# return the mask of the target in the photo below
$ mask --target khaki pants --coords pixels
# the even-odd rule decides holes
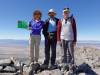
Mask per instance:
[[[30,49],[30,62],[34,62],[34,61],[38,62],[39,56],[39,47],[41,39],[41,36],[39,35],[31,35],[30,38],[30,47],[29,45]]]

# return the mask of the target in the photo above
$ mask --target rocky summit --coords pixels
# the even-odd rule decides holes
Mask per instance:
[[[41,62],[42,62],[40,58],[39,63],[35,64],[32,65],[34,66],[30,66],[29,64],[22,61],[16,60],[16,58],[5,59],[1,59],[0,62],[0,75],[31,75],[29,74],[36,75],[100,75],[100,49],[95,48],[91,47],[76,47],[75,50],[75,63],[74,68],[75,66],[73,73],[71,70],[67,70],[67,69],[63,71],[62,72],[62,67],[60,66],[63,64],[59,62],[61,62],[60,56],[61,57],[60,53],[61,53],[59,49],[57,52],[57,67],[53,69],[41,69]]]

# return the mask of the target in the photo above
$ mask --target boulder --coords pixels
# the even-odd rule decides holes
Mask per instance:
[[[100,61],[96,61],[98,62],[95,62],[91,65],[93,65],[93,68],[100,68]]]
[[[32,69],[31,67],[27,67],[26,65],[24,66],[23,67],[23,75],[29,75]]]
[[[16,72],[16,71],[15,67],[7,66],[2,70],[5,72],[14,72],[12,73]]]
[[[0,75],[16,75],[16,73],[0,73]]]
[[[39,75],[51,75],[51,72],[48,70],[44,70],[46,71],[41,71],[43,72],[36,74]]]
[[[0,71],[2,71],[3,67],[4,66],[0,66]]]
[[[62,75],[62,72],[58,69],[54,69],[56,70],[45,70],[41,72],[38,74],[36,75]]]
[[[85,73],[81,73],[78,75],[87,75]]]
[[[14,64],[14,62],[10,59],[3,59],[1,60],[0,61],[0,66],[6,66]]]
[[[54,69],[56,70],[51,70],[51,75],[62,75],[62,72],[58,69]]]

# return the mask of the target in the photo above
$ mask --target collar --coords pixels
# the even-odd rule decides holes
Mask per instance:
[[[49,17],[49,20],[55,20],[55,16],[54,18]]]
[[[40,22],[42,20],[36,20],[32,19],[32,21],[36,22]]]

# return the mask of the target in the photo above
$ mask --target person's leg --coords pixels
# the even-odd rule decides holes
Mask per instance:
[[[68,46],[69,58],[69,62],[70,64],[74,64],[74,49],[73,42],[71,41],[69,41]]]
[[[45,58],[44,63],[45,65],[49,65],[50,53],[50,39],[49,38],[45,38]]]
[[[63,52],[62,61],[62,69],[60,70],[64,71],[67,70],[68,72],[69,68],[67,56],[68,46],[68,41],[66,40],[61,40],[62,42],[62,48]]]
[[[56,50],[57,40],[53,38],[51,40],[51,65],[55,65],[56,57]]]
[[[33,62],[34,62],[34,48],[35,40],[33,36],[31,34],[29,43],[30,51],[30,63]]]
[[[68,48],[67,41],[65,40],[61,40],[62,42],[62,46],[63,54],[62,59],[62,63],[67,63],[67,46]]]
[[[39,56],[39,49],[41,38],[41,36],[36,36],[35,39],[36,39],[35,46],[35,61],[38,62]]]
[[[69,64],[69,73],[73,74],[73,73],[75,70],[74,57],[74,48],[72,40],[71,42],[70,40],[68,44],[68,48],[69,58],[68,56],[69,62],[68,60]]]

